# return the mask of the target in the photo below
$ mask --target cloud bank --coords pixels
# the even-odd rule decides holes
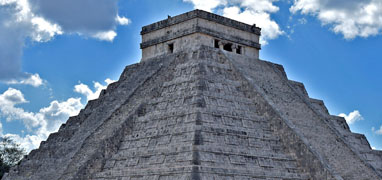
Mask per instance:
[[[294,0],[293,6],[289,9],[293,13],[298,13],[310,15],[316,17],[321,21],[323,25],[327,25],[330,26],[332,31],[343,35],[345,39],[352,39],[358,37],[367,37],[376,35],[381,34],[382,28],[382,0]]]
[[[0,82],[11,84],[25,84],[37,87],[43,85],[43,81],[38,74],[27,73],[22,71],[22,58],[24,45],[27,40],[39,43],[52,40],[55,36],[65,34],[74,34],[106,41],[113,41],[117,34],[115,30],[118,25],[127,25],[130,21],[126,18],[118,15],[118,0],[97,0],[96,2],[88,0],[0,0]]]
[[[38,112],[29,112],[17,106],[28,102],[21,91],[13,88],[9,88],[4,93],[0,94],[0,116],[5,118],[7,122],[14,121],[21,121],[24,125],[28,133],[28,134],[23,137],[17,134],[3,134],[3,125],[0,121],[0,136],[7,136],[13,139],[29,152],[33,149],[38,148],[41,141],[46,140],[49,134],[57,131],[62,123],[66,122],[69,117],[77,115],[79,111],[86,105],[81,103],[81,97],[72,97],[62,101],[55,100],[50,103],[49,106],[41,108]],[[109,79],[105,79],[106,85],[103,85],[98,82],[94,82],[94,91],[84,84],[75,85],[75,92],[85,95],[86,101],[98,98],[101,91],[107,87],[107,85],[115,81]]]
[[[223,11],[222,15],[229,18],[249,24],[255,24],[262,29],[262,35],[260,40],[262,44],[267,44],[267,40],[275,39],[284,33],[279,26],[275,21],[271,19],[270,14],[278,12],[279,8],[272,3],[278,0],[234,0],[230,1],[226,0],[184,0],[184,2],[188,2],[193,4],[195,9],[200,9],[205,10],[211,12],[216,12]]]

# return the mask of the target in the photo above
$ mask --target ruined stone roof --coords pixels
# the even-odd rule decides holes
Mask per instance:
[[[197,49],[180,51],[175,53],[158,56],[139,63],[127,66],[118,81],[109,85],[97,100],[89,101],[86,107],[76,116],[72,117],[55,133],[51,134],[46,142],[42,142],[38,150],[34,150],[15,167],[3,180],[63,180],[86,179],[101,180],[164,180],[209,180],[214,179],[249,180],[284,179],[305,180],[316,179],[345,180],[382,179],[382,152],[371,149],[365,136],[351,132],[344,118],[330,115],[322,101],[310,98],[302,83],[289,80],[282,66],[277,64],[207,46],[201,46]]]

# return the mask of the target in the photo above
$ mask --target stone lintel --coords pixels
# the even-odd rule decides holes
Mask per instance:
[[[201,10],[197,9],[177,16],[171,17],[167,19],[142,27],[141,35],[143,35],[154,31],[174,25],[194,18],[199,18],[204,19],[218,23],[227,26],[248,32],[253,33],[259,36],[261,35],[261,28],[255,26],[257,25],[251,25],[247,24],[237,21],[218,15]]]

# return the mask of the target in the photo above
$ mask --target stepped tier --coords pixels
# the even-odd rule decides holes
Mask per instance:
[[[5,179],[72,179],[197,179],[342,179],[379,179],[381,153],[371,150],[364,136],[351,133],[343,118],[329,115],[322,101],[309,98],[303,84],[288,80],[281,66],[267,62],[226,53],[221,50],[202,46],[199,50],[177,53],[167,56],[158,57],[127,67],[119,81],[109,86],[99,99],[90,102],[78,116],[73,117],[36,150],[32,151]]]

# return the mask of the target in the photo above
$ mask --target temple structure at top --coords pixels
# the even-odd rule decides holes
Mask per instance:
[[[140,46],[142,50],[142,61],[161,55],[197,48],[203,45],[222,49],[226,51],[258,59],[259,55],[259,51],[261,47],[259,40],[261,29],[254,25],[250,25],[201,10],[195,10],[174,17],[168,16],[168,18],[164,20],[142,27],[141,36],[142,34],[142,42]]]

